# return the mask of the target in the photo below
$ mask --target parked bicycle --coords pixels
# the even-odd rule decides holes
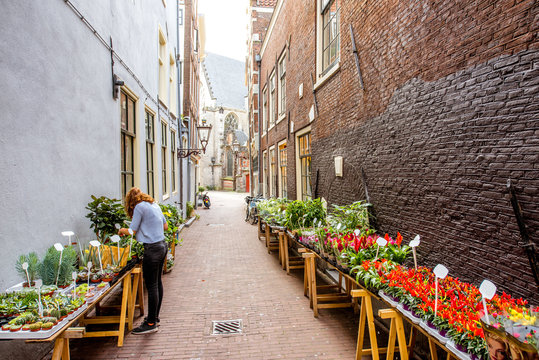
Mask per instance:
[[[260,194],[254,197],[252,196],[247,196],[245,197],[246,205],[246,214],[245,221],[246,221],[253,225],[257,223],[258,221],[257,208],[256,203],[259,201],[263,200],[262,194],[261,196]]]

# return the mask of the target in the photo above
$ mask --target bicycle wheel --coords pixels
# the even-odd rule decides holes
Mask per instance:
[[[258,222],[257,213],[256,209],[253,209],[250,213],[250,224],[253,225],[257,223]]]

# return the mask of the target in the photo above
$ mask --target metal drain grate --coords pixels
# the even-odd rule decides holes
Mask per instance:
[[[242,320],[240,319],[238,320],[213,321],[212,322],[213,324],[212,335],[219,335],[238,334],[242,334]]]

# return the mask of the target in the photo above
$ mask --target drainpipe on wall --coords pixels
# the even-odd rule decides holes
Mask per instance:
[[[180,39],[180,10],[179,1],[176,1],[177,9],[177,43],[176,52],[177,84],[177,109],[178,121],[177,132],[178,138],[177,149],[181,147],[182,137],[181,128],[182,130],[181,121],[181,100],[180,81],[181,77],[180,72]],[[184,185],[183,184],[183,159],[177,157],[178,168],[180,169],[180,185]],[[179,196],[180,196],[179,200],[181,209],[183,214],[185,214],[185,206],[183,198],[183,188],[180,186]]]
[[[262,115],[261,106],[261,58],[259,54],[256,54],[255,57],[257,63],[258,69],[258,138],[259,142],[258,147],[258,169],[259,173],[258,184],[258,194],[263,194],[263,181],[262,183],[263,175],[263,170],[261,162],[262,155],[261,146],[261,113]]]

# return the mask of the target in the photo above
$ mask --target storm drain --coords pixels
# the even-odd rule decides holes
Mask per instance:
[[[213,321],[212,322],[213,324],[212,329],[212,335],[219,335],[238,334],[242,334],[242,320],[240,319],[238,320]]]

